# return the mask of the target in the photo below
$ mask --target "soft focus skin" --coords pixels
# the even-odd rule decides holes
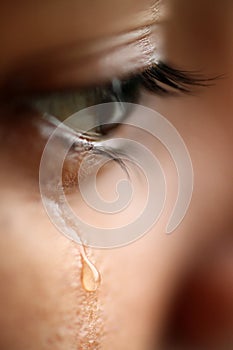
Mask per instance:
[[[187,343],[191,337],[192,344],[205,344],[205,349],[213,349],[213,338],[216,349],[220,349],[223,342],[228,342],[233,331],[232,268],[232,258],[224,262],[218,248],[232,252],[232,217],[233,195],[232,181],[233,111],[233,5],[228,1],[214,1],[210,8],[208,1],[168,0],[165,4],[166,10],[159,25],[161,55],[174,65],[182,69],[200,71],[208,77],[219,76],[212,86],[198,90],[194,95],[164,98],[144,93],[141,103],[158,111],[171,121],[182,136],[189,150],[194,167],[195,183],[192,202],[186,217],[173,235],[165,237],[164,230],[169,214],[173,206],[176,190],[175,170],[159,143],[152,149],[163,165],[170,191],[165,213],[152,231],[136,242],[125,247],[111,250],[92,250],[91,255],[103,276],[99,299],[103,305],[105,335],[101,340],[103,349],[144,350],[153,346],[157,349],[164,335],[176,293],[186,280],[200,275],[197,287],[214,289],[212,280],[219,277],[205,272],[216,268],[216,264],[226,271],[226,278],[222,283],[223,297],[229,311],[224,317],[224,327],[212,325],[221,332],[197,332],[194,325],[186,327]],[[1,225],[0,264],[1,287],[0,292],[1,311],[0,316],[0,348],[5,350],[48,349],[66,350],[79,349],[82,298],[84,293],[80,284],[80,262],[79,247],[60,234],[49,220],[41,204],[38,186],[38,171],[41,154],[46,141],[41,139],[32,121],[34,116],[21,114],[14,120],[6,107],[1,107],[1,124],[0,221]],[[2,2],[0,12],[2,53],[0,59],[1,91],[45,87],[49,89],[87,84],[119,74],[121,69],[135,68],[137,59],[142,53],[137,45],[127,46],[116,60],[107,47],[123,34],[154,21],[150,2],[145,0],[119,0],[115,2],[100,0],[94,2],[53,0],[49,2]],[[96,40],[106,44],[103,53],[96,55]],[[112,174],[111,169],[103,174],[103,185]],[[139,62],[142,67],[149,61],[146,56]],[[203,271],[199,266],[203,258],[209,256],[210,260],[203,262]],[[116,44],[114,54],[123,47]],[[217,310],[221,310],[222,303],[218,300]],[[89,50],[93,53],[90,59],[86,60]],[[205,330],[203,318],[199,320]],[[157,40],[156,33],[151,40]]]

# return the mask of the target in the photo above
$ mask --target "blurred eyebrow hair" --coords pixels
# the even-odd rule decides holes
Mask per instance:
[[[84,74],[87,69],[89,77],[92,70],[93,79],[106,80],[110,74],[117,77],[122,76],[144,69],[152,63],[155,52],[155,43],[152,37],[154,26],[143,26],[130,31],[125,31],[113,36],[102,38],[98,41],[93,41],[82,44],[85,46],[74,44],[69,44],[63,47],[53,48],[39,54],[35,53],[26,60],[20,63],[7,77],[5,81],[4,89],[8,90],[22,88],[32,85],[40,84],[44,85],[46,81],[53,80],[60,81],[61,75],[65,80],[69,79],[69,75],[73,83],[79,85],[77,72],[79,71],[79,79],[84,81]],[[99,71],[94,72],[95,68]],[[80,71],[80,67],[84,68]],[[81,81],[81,84],[86,83]]]
[[[103,39],[116,34],[120,34],[120,30],[130,31],[143,26],[150,25],[155,22],[159,12],[156,4],[160,3],[160,0],[153,1],[151,5],[151,0],[121,0],[117,6],[110,6],[111,1],[107,0],[95,0],[93,6],[88,2],[77,0],[66,1],[62,0],[56,0],[45,5],[33,6],[31,4],[23,1],[22,6],[16,6],[11,9],[9,5],[9,1],[1,4],[0,18],[2,29],[0,33],[0,39],[2,43],[7,49],[0,58],[1,64],[4,63],[4,57],[9,58],[10,62],[15,57],[14,61],[19,60],[24,57],[28,58],[29,49],[35,53],[41,54],[52,49],[66,48],[66,44],[81,45],[85,42],[101,38]],[[113,16],[103,25],[101,21],[103,9],[107,6],[106,14],[103,18],[108,19],[108,14]],[[49,15],[51,10],[55,11],[50,19]],[[82,16],[82,3],[84,6],[84,12]],[[125,16],[117,18],[118,13]],[[100,3],[100,12],[97,11]],[[127,12],[122,12],[125,7]],[[8,50],[11,57],[8,57]],[[17,27],[22,28],[17,31]],[[136,6],[132,7],[134,2]],[[115,13],[112,11],[116,8]],[[104,7],[105,1],[107,5]],[[54,6],[57,2],[58,6]],[[18,40],[14,40],[17,36]],[[65,8],[68,11],[64,12]],[[65,5],[62,5],[63,1]],[[103,7],[101,12],[101,6]]]
[[[80,41],[80,40],[67,44],[57,46],[38,53],[38,52],[34,54],[29,57],[28,61],[30,60],[33,66],[34,59],[38,59],[40,63],[46,62],[50,59],[54,60],[54,56],[56,56],[56,61],[63,57],[68,57],[83,58],[87,55],[89,56],[93,54],[100,54],[103,52],[112,50],[118,47],[128,45],[135,42],[142,40],[152,34],[154,26],[146,24],[146,25],[134,28],[130,30],[126,30],[119,33],[103,36],[97,39],[92,39]]]
[[[153,30],[154,25],[159,17],[159,7],[162,0],[154,0],[151,5],[149,1],[141,1],[147,5],[142,11],[139,22],[136,21],[138,13],[135,14],[135,20],[130,21],[128,24],[124,22],[125,28],[120,31],[107,32],[99,37],[95,35],[86,39],[76,36],[67,37],[67,42],[63,39],[60,43],[56,39],[49,47],[49,42],[37,49],[33,45],[33,50],[24,53],[21,58],[15,60],[9,68],[9,72],[4,73],[4,89],[8,86],[13,86],[15,80],[15,85],[27,85],[32,80],[41,79],[40,70],[42,75],[48,72],[48,80],[50,74],[57,75],[65,73],[65,70],[75,68],[80,63],[85,65],[90,58],[96,55],[96,61],[101,57],[107,62],[109,66],[113,66],[108,57],[111,51],[117,53],[118,48],[120,51],[124,46],[129,45],[129,48],[130,54],[125,56],[126,65],[122,61],[119,64],[122,68],[127,65],[127,61],[130,62],[129,56],[133,56],[133,50],[142,67],[145,67],[152,51],[148,44],[147,38]],[[146,64],[142,64],[143,56],[147,56],[145,60]],[[117,74],[120,70],[119,66],[116,70]],[[105,70],[101,64],[100,69]],[[117,68],[117,62],[115,62],[115,68]],[[134,48],[130,46],[135,43]],[[123,72],[125,75],[127,68]]]

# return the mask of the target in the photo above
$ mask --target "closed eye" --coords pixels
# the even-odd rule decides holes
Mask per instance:
[[[114,78],[111,82],[103,85],[90,87],[83,89],[67,89],[55,92],[47,92],[43,91],[38,94],[33,93],[32,96],[20,97],[18,101],[28,104],[40,112],[46,114],[56,117],[61,121],[80,110],[90,106],[102,103],[115,102],[121,102],[140,103],[140,90],[145,89],[157,95],[167,96],[182,93],[192,93],[195,88],[207,86],[211,84],[214,79],[210,79],[204,78],[201,74],[194,72],[190,72],[179,70],[160,61],[151,65],[144,70],[121,79]],[[120,122],[121,118],[117,121],[115,117],[114,123]]]
[[[103,123],[108,125],[101,125],[102,120],[100,120],[100,126],[92,134],[88,135],[82,133],[82,124],[78,125],[75,131],[77,141],[74,145],[80,145],[79,149],[83,147],[85,149],[84,141],[88,138],[92,147],[93,147],[92,141],[94,141],[94,148],[91,149],[95,154],[104,155],[108,158],[115,160],[122,168],[127,169],[121,159],[122,150],[120,153],[110,149],[103,149],[99,147],[98,140],[104,136],[111,137],[111,132],[123,122],[130,112],[130,109],[122,108],[125,104],[121,102],[140,103],[140,97],[142,89],[146,89],[157,95],[169,96],[174,94],[189,93],[196,87],[208,86],[210,80],[206,79],[199,74],[186,72],[175,69],[162,62],[156,62],[146,69],[135,73],[122,79],[115,78],[107,84],[94,86],[83,89],[67,89],[55,92],[41,90],[40,93],[30,92],[25,95],[17,95],[9,96],[8,101],[10,106],[20,105],[38,112],[37,115],[42,120],[45,116],[54,117],[48,120],[63,121],[71,115],[89,106],[111,102],[119,102],[118,104],[111,104],[118,107],[116,109],[108,110],[104,117]],[[16,121],[15,125],[17,125],[18,119],[18,113],[13,113],[12,118]],[[84,130],[88,130],[87,123],[87,118],[84,119]],[[71,183],[70,178],[72,177],[69,170],[68,175],[69,180],[68,183]],[[89,125],[93,125],[93,120],[91,120]],[[75,149],[74,154],[80,153]],[[93,118],[100,117],[93,114]],[[25,118],[23,123],[28,124]],[[79,118],[78,123],[83,120]]]

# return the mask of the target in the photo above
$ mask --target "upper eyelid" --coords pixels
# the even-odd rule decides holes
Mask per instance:
[[[126,74],[125,76],[119,77],[119,80],[122,82],[130,80],[141,83],[143,87],[155,93],[168,93],[166,86],[178,91],[185,93],[190,93],[193,87],[203,87],[212,85],[213,81],[220,77],[212,77],[208,78],[199,72],[193,71],[189,71],[176,68],[162,61],[158,61],[151,63],[148,67],[139,69],[135,72]],[[103,84],[98,85],[96,84],[84,88],[84,90],[80,89],[78,90],[83,91],[98,88],[105,88],[111,85],[112,80],[118,77],[114,77],[111,81],[110,79]],[[162,87],[159,83],[163,83]]]
[[[190,71],[186,71],[175,68],[161,61],[158,61],[153,63],[145,69],[140,69],[131,75],[130,73],[119,79],[123,82],[132,79],[141,84],[145,89],[150,91],[153,93],[162,95],[173,94],[174,92],[191,93],[193,89],[193,87],[198,86],[200,87],[212,85],[214,80],[219,77],[206,78],[200,72]],[[111,84],[112,80],[110,80],[105,83],[98,85],[97,84],[88,86],[83,88],[66,88],[59,90],[47,90],[45,89],[41,91],[30,91],[22,96],[15,94],[16,100],[20,101],[22,97],[30,97],[30,95],[36,97],[38,93],[42,95],[48,95],[55,93],[68,93],[73,91],[77,91],[84,92],[92,89],[99,88],[106,88]],[[170,90],[166,88],[171,88],[171,92]]]

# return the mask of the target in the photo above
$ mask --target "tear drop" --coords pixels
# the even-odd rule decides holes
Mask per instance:
[[[81,276],[81,280],[83,288],[88,292],[93,292],[97,290],[100,284],[101,278],[100,279],[100,274],[96,267],[95,266],[88,258],[86,254],[85,248],[82,246],[80,251],[82,260]]]

